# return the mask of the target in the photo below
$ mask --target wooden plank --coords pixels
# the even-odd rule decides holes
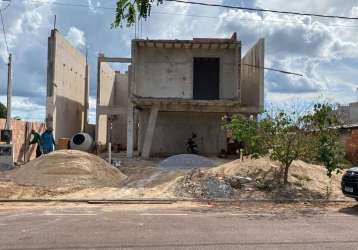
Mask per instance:
[[[164,46],[164,44],[162,43],[155,43],[156,48],[163,48]]]
[[[205,49],[209,49],[210,45],[211,44],[202,44],[201,48]]]
[[[145,136],[144,140],[142,156],[144,158],[149,158],[150,156],[153,139],[156,125],[158,115],[159,111],[159,105],[155,105],[151,107],[150,116],[148,122]]]
[[[172,48],[173,46],[173,44],[171,43],[165,43],[165,48]]]
[[[174,48],[178,49],[182,48],[182,43],[175,43],[174,46]]]

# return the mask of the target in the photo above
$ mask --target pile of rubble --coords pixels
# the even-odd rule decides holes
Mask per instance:
[[[235,176],[222,176],[209,174],[199,169],[194,169],[180,179],[179,178],[176,188],[176,192],[177,196],[182,197],[187,197],[201,199],[213,199],[217,198],[228,199],[234,197],[237,192],[247,184],[251,184],[253,180],[249,177]]]

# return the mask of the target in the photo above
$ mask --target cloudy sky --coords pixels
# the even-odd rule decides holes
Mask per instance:
[[[321,99],[328,100],[334,103],[349,103],[357,100],[358,74],[358,21],[344,21],[336,19],[301,17],[289,15],[262,13],[189,5],[177,3],[168,3],[153,9],[151,17],[139,26],[137,36],[144,38],[190,39],[194,37],[228,37],[236,31],[243,44],[243,53],[261,37],[266,38],[266,66],[299,73],[305,77],[290,76],[266,71],[265,94],[267,105],[280,105],[292,100],[308,103]],[[82,52],[88,47],[91,70],[91,106],[90,115],[93,123],[95,99],[96,57],[100,51],[109,56],[130,56],[130,41],[135,35],[135,28],[110,29],[114,16],[115,0],[12,0],[11,6],[3,12],[5,20],[9,48],[14,56],[14,83],[13,116],[19,116],[26,120],[45,120],[45,110],[47,51],[47,38],[53,25],[54,14],[57,16],[57,28]],[[256,7],[280,10],[358,17],[358,2],[354,0],[302,0],[298,1],[276,0],[199,0],[203,2],[228,4],[249,7]],[[6,70],[7,54],[4,41],[4,36],[0,33],[0,101],[6,103]],[[69,6],[65,4],[84,5],[89,7]],[[0,2],[0,8],[5,7],[6,3]]]

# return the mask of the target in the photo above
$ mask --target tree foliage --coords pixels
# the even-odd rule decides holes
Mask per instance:
[[[116,28],[118,27],[122,27],[124,23],[126,23],[128,27],[129,26],[133,25],[136,21],[142,18],[146,19],[146,18],[150,16],[153,4],[158,4],[156,5],[162,4],[164,0],[117,0],[116,6],[116,10],[115,19],[112,25],[112,27]]]
[[[232,132],[235,139],[239,141],[243,141],[245,145],[245,152],[255,158],[262,156],[268,156],[273,160],[281,162],[281,172],[280,179],[284,184],[288,184],[288,175],[290,166],[294,160],[303,159],[314,159],[326,166],[328,176],[331,176],[332,172],[339,167],[339,155],[338,153],[340,148],[337,131],[331,127],[337,124],[337,120],[334,114],[332,106],[325,104],[316,104],[312,112],[303,115],[299,115],[295,112],[289,113],[282,111],[273,114],[265,113],[262,119],[256,120],[247,118],[240,116],[234,116],[226,123],[224,127]]]
[[[1,102],[0,104],[0,118],[6,118],[7,114],[7,109]]]
[[[244,143],[244,155],[250,155],[254,158],[257,158],[266,153],[265,148],[262,144],[263,138],[264,133],[259,133],[257,132],[263,128],[260,128],[261,124],[252,118],[248,119],[240,115],[233,115],[228,121],[226,117],[225,119],[226,123],[225,123],[224,127],[233,137],[236,141]]]
[[[316,137],[315,144],[316,144],[314,149],[315,153],[315,160],[324,164],[327,169],[327,174],[330,178],[334,171],[339,171],[340,165],[340,161],[342,157],[342,147],[339,140],[338,130],[333,128],[337,128],[341,125],[337,116],[334,112],[333,106],[327,103],[322,104],[318,104],[314,105],[313,113],[305,116],[304,118],[306,122],[312,131],[315,131]]]

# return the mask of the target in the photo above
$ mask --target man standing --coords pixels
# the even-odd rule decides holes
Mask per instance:
[[[32,144],[36,144],[36,158],[40,157],[42,154],[40,147],[40,134],[36,132],[36,131],[32,129],[31,131],[32,139],[29,144],[32,145]]]
[[[53,135],[53,129],[51,128],[49,128],[41,135],[40,140],[42,151],[43,154],[47,154],[52,152],[54,149],[55,145],[55,141]]]

